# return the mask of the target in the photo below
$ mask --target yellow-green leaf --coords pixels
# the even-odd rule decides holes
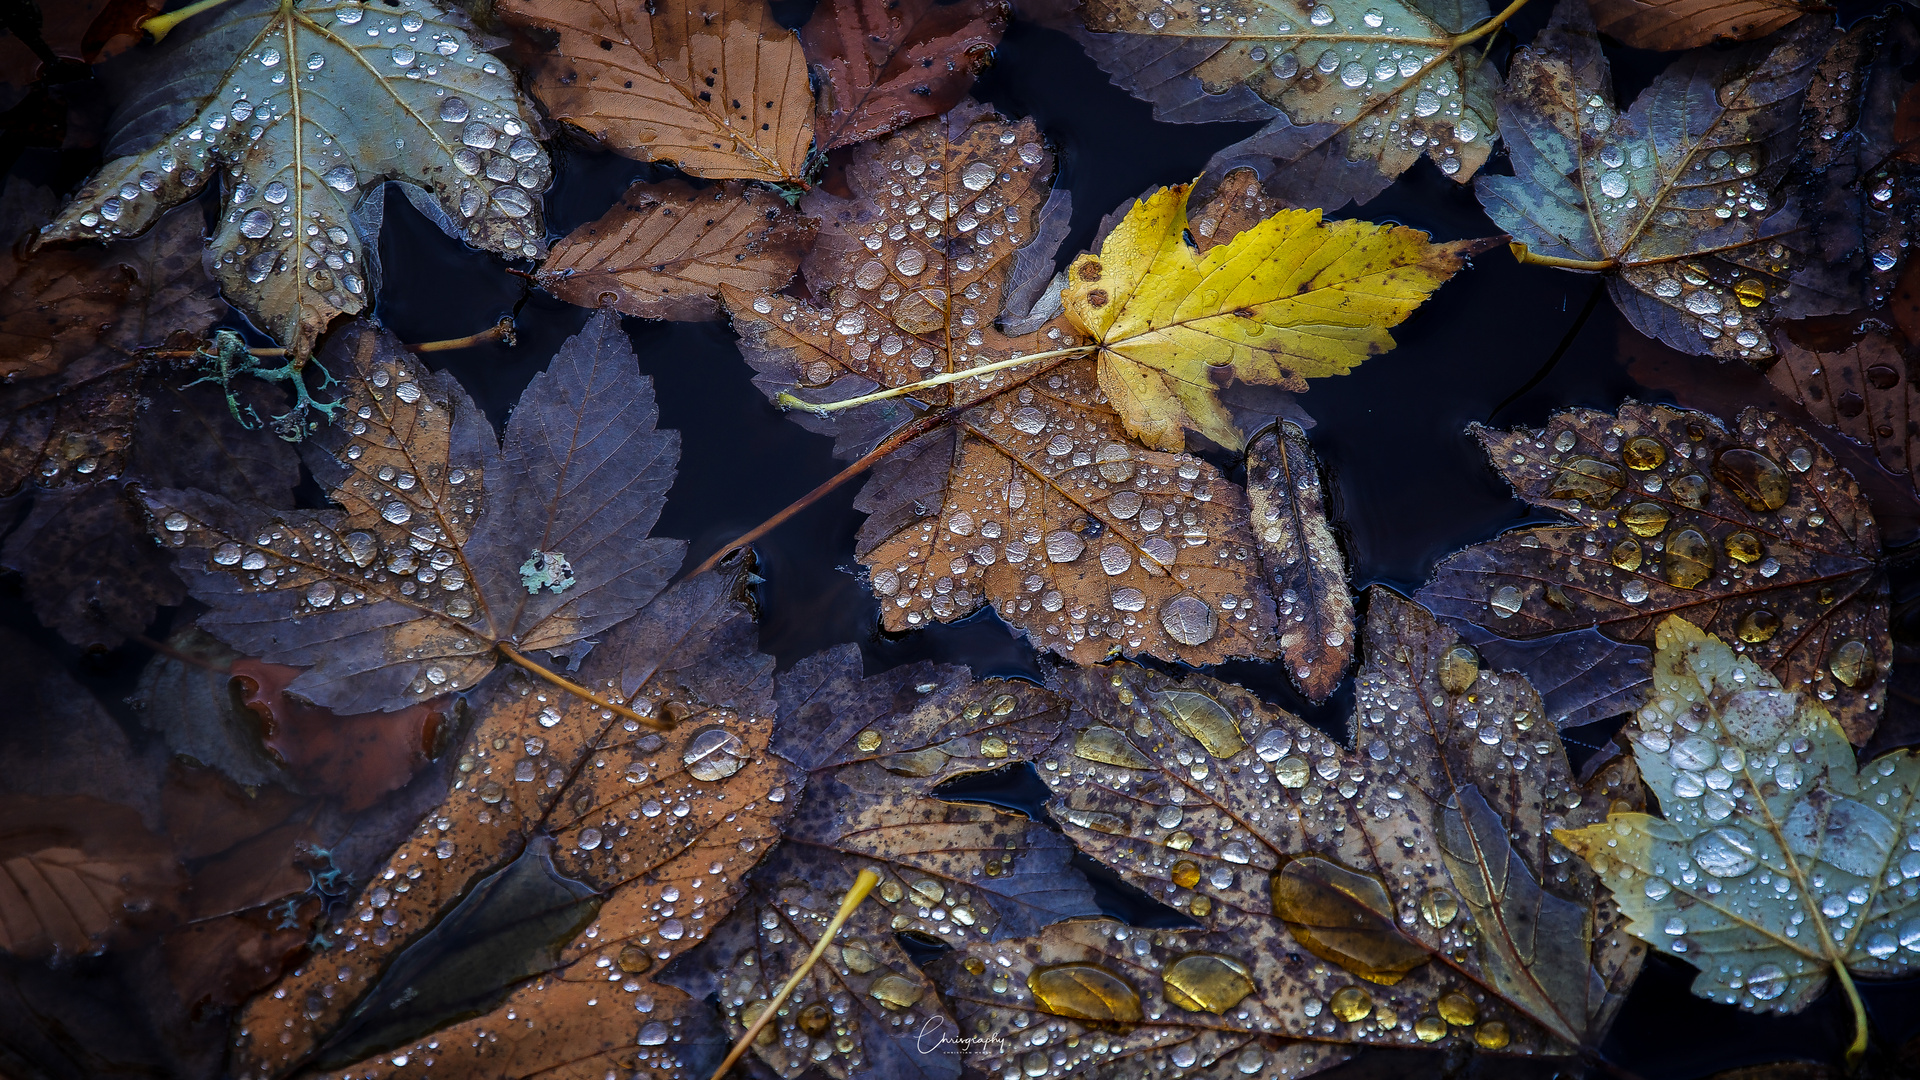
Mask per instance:
[[[1062,295],[1069,317],[1098,343],[1101,385],[1135,437],[1158,449],[1181,450],[1185,427],[1237,450],[1245,441],[1215,393],[1229,378],[1305,391],[1306,379],[1347,373],[1362,361],[1394,347],[1388,328],[1401,322],[1487,242],[1436,243],[1416,229],[1358,221],[1323,222],[1319,210],[1284,210],[1201,255],[1189,236],[1186,209],[1191,186],[1182,184],[1140,199],[1095,253],[1075,260]]]

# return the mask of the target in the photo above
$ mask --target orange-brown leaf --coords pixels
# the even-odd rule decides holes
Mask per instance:
[[[149,833],[134,810],[87,796],[48,799],[10,796],[0,801],[0,819],[6,822],[6,836],[0,840],[0,950],[36,959],[52,956],[70,958],[93,951],[126,934],[134,919],[165,912],[173,906],[180,885],[173,853]]]
[[[1767,35],[1810,11],[1829,10],[1825,5],[1787,0],[1593,0],[1594,21],[1601,32],[1635,48],[1670,51],[1694,48],[1717,40],[1744,41]]]
[[[1011,15],[1006,0],[960,0],[951,4],[930,0],[824,0],[801,30],[801,40],[809,60],[824,77],[816,125],[822,150],[869,140],[953,107],[966,94],[978,70],[990,60]]]

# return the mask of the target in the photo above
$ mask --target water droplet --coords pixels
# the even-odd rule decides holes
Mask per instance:
[[[323,580],[312,583],[307,590],[305,596],[307,601],[312,607],[321,608],[330,606],[338,595],[336,586],[331,582]]]
[[[1303,787],[1309,780],[1309,768],[1306,762],[1298,757],[1285,757],[1274,765],[1274,781],[1285,788],[1296,789]]]
[[[220,545],[211,556],[216,564],[224,566],[232,566],[240,563],[244,550],[236,543],[228,542]]]
[[[398,525],[407,523],[412,517],[411,508],[402,502],[396,500],[386,503],[381,512],[383,519],[390,523]]]
[[[1568,462],[1555,478],[1549,491],[1550,497],[1558,499],[1579,499],[1592,506],[1605,505],[1625,486],[1625,477],[1622,471],[1609,463],[1589,458],[1579,458]]]
[[[1349,1023],[1361,1021],[1372,1013],[1374,1004],[1370,994],[1365,990],[1355,986],[1347,986],[1332,995],[1329,1002],[1329,1010],[1338,1020]]]
[[[1752,450],[1737,447],[1721,451],[1713,461],[1712,472],[1749,509],[1757,512],[1778,510],[1788,502],[1791,485],[1784,471],[1771,459]]]
[[[1430,889],[1422,895],[1419,902],[1419,908],[1422,919],[1430,926],[1439,929],[1449,926],[1457,916],[1459,908],[1458,898],[1447,889]]]
[[[1678,588],[1692,589],[1711,576],[1716,561],[1712,546],[1699,531],[1692,529],[1678,531],[1667,540],[1665,574],[1668,582]]]
[[[961,183],[970,191],[982,191],[992,183],[996,175],[996,170],[991,164],[983,161],[976,161],[965,167],[961,174]]]
[[[1459,991],[1450,991],[1440,997],[1435,1007],[1441,1018],[1451,1025],[1463,1027],[1473,1026],[1478,1020],[1478,1007],[1474,1001]]]
[[[1696,839],[1689,850],[1691,856],[1702,872],[1721,878],[1741,877],[1750,872],[1759,862],[1753,839],[1741,830],[1730,826],[1713,829]]]
[[[1505,1048],[1511,1043],[1511,1035],[1507,1023],[1495,1020],[1480,1026],[1474,1031],[1474,1041],[1480,1048],[1492,1051],[1497,1051]]]
[[[1340,77],[1343,84],[1349,87],[1356,88],[1365,84],[1369,78],[1366,68],[1357,61],[1349,61],[1341,69]]]
[[[357,173],[353,166],[346,164],[342,164],[330,170],[322,178],[327,185],[335,190],[343,192],[353,191],[358,185]]]
[[[1276,727],[1263,732],[1256,740],[1254,746],[1256,754],[1264,761],[1273,762],[1284,756],[1291,747],[1292,740],[1286,731]]]
[[[1275,59],[1270,66],[1271,73],[1278,79],[1291,79],[1297,75],[1300,67],[1297,57],[1291,53],[1285,53]]]
[[[1074,756],[1087,760],[1135,770],[1149,770],[1153,768],[1153,762],[1140,751],[1119,731],[1113,728],[1097,724],[1088,727],[1077,736],[1073,752]]]
[[[1429,117],[1440,111],[1441,103],[1439,97],[1430,90],[1422,88],[1415,96],[1413,112],[1419,117]]]
[[[1607,171],[1600,177],[1599,186],[1602,194],[1610,198],[1618,199],[1623,197],[1627,194],[1629,186],[1626,177],[1617,171]]]
[[[1438,664],[1437,673],[1440,684],[1448,692],[1454,694],[1464,694],[1480,676],[1480,662],[1478,654],[1470,647],[1463,645],[1455,645],[1447,651]]]
[[[1237,960],[1213,953],[1193,953],[1182,957],[1167,966],[1162,975],[1164,992],[1168,1000],[1182,1009],[1223,1014],[1241,1002],[1257,988],[1247,967]]]
[[[1190,593],[1182,593],[1163,603],[1159,613],[1161,625],[1170,638],[1183,645],[1196,646],[1205,644],[1215,636],[1218,628],[1218,618],[1213,609],[1198,597]]]
[[[273,224],[271,216],[264,210],[255,207],[243,216],[240,226],[240,230],[244,236],[254,239],[264,238],[271,232]]]
[[[390,51],[391,62],[396,66],[403,68],[411,66],[417,58],[417,54],[414,48],[409,45],[402,43],[392,47]]]
[[[1490,596],[1489,605],[1499,618],[1508,618],[1520,611],[1524,602],[1524,596],[1515,585],[1503,585],[1496,588]]]
[[[682,761],[695,779],[710,782],[724,779],[738,773],[745,763],[745,747],[738,736],[718,725],[702,728],[689,740],[682,754]]]
[[[1102,1023],[1138,1023],[1143,1017],[1139,995],[1124,979],[1094,964],[1076,963],[1037,968],[1027,978],[1028,987],[1042,1010],[1057,1015]]]
[[[1623,449],[1623,460],[1629,468],[1638,471],[1648,471],[1658,468],[1665,463],[1667,456],[1666,447],[1658,440],[1644,435],[1629,440]]]
[[[524,191],[516,187],[499,187],[492,192],[492,204],[505,216],[516,219],[528,216],[533,210],[532,200]]]
[[[1627,571],[1637,571],[1643,563],[1643,549],[1637,540],[1627,538],[1614,546],[1609,553],[1609,560],[1614,566]]]
[[[1395,984],[1408,972],[1426,963],[1431,957],[1422,947],[1399,932],[1394,907],[1383,884],[1375,877],[1354,872],[1315,855],[1290,859],[1271,880],[1272,909],[1286,924],[1297,943],[1315,955],[1368,980],[1385,985]]]
[[[1309,20],[1314,26],[1328,26],[1334,21],[1334,13],[1330,6],[1323,4],[1317,4],[1310,9]]]
[[[1220,759],[1230,758],[1242,750],[1245,744],[1237,723],[1224,706],[1207,694],[1191,691],[1170,691],[1161,691],[1155,702],[1176,728],[1202,744],[1209,754]]]
[[[1858,688],[1871,681],[1875,673],[1875,664],[1873,656],[1865,643],[1856,640],[1844,642],[1833,651],[1829,663],[1829,669],[1835,679],[1848,688]]]

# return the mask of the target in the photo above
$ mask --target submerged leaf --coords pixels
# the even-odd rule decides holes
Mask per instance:
[[[1812,10],[1824,10],[1824,5],[1796,0],[1598,0],[1592,4],[1594,20],[1600,32],[1633,48],[1674,51],[1702,46],[1718,40],[1746,41],[1770,34]]]
[[[167,915],[178,899],[179,871],[174,853],[144,828],[138,812],[91,796],[59,798],[7,796],[0,800],[0,820],[6,821],[6,836],[0,840],[0,950],[32,959],[72,959],[105,947],[111,939],[126,937],[130,920]]]
[[[804,178],[812,139],[812,97],[799,40],[776,22],[764,0],[713,0],[704,3],[642,6],[608,0],[502,0],[497,9],[504,19],[557,35],[557,53],[541,57],[532,74],[533,90],[553,115],[580,127],[617,152],[642,161],[668,161],[691,175],[798,183]]]
[[[1789,201],[1786,182],[1803,92],[1829,42],[1830,29],[1807,19],[1771,42],[1690,55],[1675,62],[1623,113],[1611,106],[1612,78],[1584,0],[1562,0],[1548,28],[1515,58],[1502,99],[1501,123],[1516,175],[1481,177],[1475,188],[1490,217],[1510,233],[1523,260],[1541,257],[1579,270],[1608,272],[1610,294],[1636,330],[1688,353],[1754,360],[1772,355],[1764,326],[1775,317],[1818,313],[1823,298],[1789,286],[1800,213]]]
[[[1325,701],[1346,672],[1356,641],[1353,601],[1348,587],[1346,563],[1329,525],[1325,491],[1318,462],[1303,430],[1291,422],[1284,422],[1249,446],[1247,464],[1251,522],[1276,607],[1281,654],[1294,685],[1313,702]]]
[[[1521,639],[1595,626],[1617,640],[1649,644],[1662,616],[1679,613],[1744,644],[1746,654],[1785,682],[1819,693],[1855,742],[1864,742],[1876,725],[1891,661],[1886,578],[1879,565],[1881,536],[1857,485],[1821,445],[1792,426],[1750,409],[1731,431],[1706,414],[1628,402],[1615,415],[1584,409],[1555,414],[1544,429],[1473,429],[1495,466],[1525,501],[1567,514],[1576,524],[1520,529],[1447,558],[1418,597],[1437,613]]]
[[[1920,959],[1920,801],[1920,758],[1903,749],[1861,766],[1833,716],[1809,694],[1783,689],[1775,676],[1678,616],[1664,619],[1656,635],[1655,687],[1629,730],[1641,774],[1663,814],[1613,813],[1603,822],[1555,833],[1608,881],[1635,936],[1699,968],[1695,994],[1758,1012],[1798,1012],[1820,995],[1836,971],[1879,977],[1912,975]]]
[[[562,299],[587,308],[611,306],[625,315],[692,322],[717,317],[720,288],[773,291],[784,287],[796,272],[812,223],[792,211],[777,194],[735,182],[698,189],[682,180],[651,185],[636,184],[599,220],[582,226],[558,242],[534,278],[542,287]]]
[[[978,71],[990,60],[1011,15],[1005,0],[962,0],[950,4],[933,0],[825,0],[800,30],[802,45],[815,70],[822,75],[817,131],[822,151],[872,139],[916,120],[946,112],[964,97]]]
[[[1387,328],[1403,321],[1475,251],[1487,246],[1474,240],[1435,245],[1419,230],[1354,221],[1323,223],[1317,210],[1280,211],[1202,255],[1188,238],[1188,186],[1175,186],[1137,201],[1095,254],[1082,255],[1071,265],[1062,298],[1069,316],[1097,344],[1101,386],[1133,435],[1155,449],[1179,450],[1186,428],[1233,449],[1245,443],[1217,396],[1217,386],[1228,378],[1304,391],[1307,378],[1347,373],[1363,360],[1393,347]]]
[[[647,538],[672,482],[679,446],[677,433],[656,431],[658,409],[616,315],[603,311],[560,348],[548,370],[535,376],[511,418],[503,447],[460,385],[445,373],[429,373],[385,333],[360,324],[330,338],[323,358],[345,378],[346,419],[312,439],[308,463],[341,510],[289,511],[235,502],[198,490],[154,490],[142,494],[157,535],[178,554],[178,568],[195,596],[213,608],[198,624],[249,656],[311,668],[288,689],[342,713],[388,709],[476,685],[495,666],[499,644],[527,652],[560,649],[622,621],[654,598],[682,557],[682,542]],[[524,568],[538,561],[568,571],[546,584],[526,580]]]
[[[241,1074],[279,1076],[305,1065],[348,1066],[355,1077],[405,1076],[405,1061],[426,1058],[455,1075],[528,1076],[566,1068],[583,1077],[617,1069],[708,1074],[724,1046],[703,1030],[705,1009],[653,978],[665,964],[703,938],[734,904],[745,874],[778,838],[791,768],[767,751],[773,720],[771,660],[754,652],[755,626],[737,595],[743,574],[740,566],[680,583],[606,636],[579,668],[581,681],[648,714],[672,717],[678,724],[662,736],[517,673],[491,684],[477,704],[478,719],[460,754],[451,789],[328,929],[349,945],[319,954],[246,1010],[236,1053]]]
[[[227,299],[302,359],[336,316],[364,311],[370,299],[368,268],[373,238],[362,235],[353,213],[362,194],[391,179],[424,187],[446,218],[448,229],[483,250],[535,258],[545,249],[539,197],[552,175],[545,151],[534,138],[540,123],[501,63],[476,46],[465,20],[421,0],[401,0],[369,10],[346,0],[250,0],[222,11],[215,22],[155,53],[144,70],[152,81],[121,106],[111,159],[41,234],[41,242],[121,238],[142,233],[167,209],[197,196],[214,176],[231,170],[209,261]]]

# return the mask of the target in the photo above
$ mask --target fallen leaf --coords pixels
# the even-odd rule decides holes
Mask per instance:
[[[1636,708],[1650,679],[1651,651],[1645,646],[1618,642],[1593,629],[1571,631],[1528,641],[1511,640],[1469,621],[1455,624],[1465,642],[1480,654],[1483,664],[1497,670],[1520,672],[1540,694],[1546,717],[1559,729],[1576,727],[1617,716]]]
[[[245,788],[287,781],[286,772],[259,743],[258,731],[249,713],[235,699],[229,667],[239,656],[209,635],[189,627],[170,636],[141,671],[136,690],[127,700],[143,726],[159,735],[173,754],[201,763]]]
[[[721,312],[717,299],[721,287],[772,292],[785,286],[795,274],[811,231],[809,220],[793,212],[777,194],[735,182],[698,189],[682,180],[631,186],[622,200],[596,222],[584,225],[557,242],[535,278],[544,289],[566,301],[588,308],[610,306],[627,315],[682,321],[712,320]]]
[[[1867,330],[1850,343],[1830,350],[1815,342],[1806,347],[1797,342],[1790,327],[1775,331],[1779,360],[1765,372],[1772,385],[1806,408],[1812,418],[1871,450],[1882,467],[1917,484],[1912,475],[1920,453],[1920,398],[1910,386],[1905,345],[1896,334]]]
[[[341,716],[333,711],[305,704],[286,692],[286,687],[302,673],[300,669],[240,657],[230,667],[230,676],[240,681],[237,696],[259,725],[259,744],[287,769],[300,789],[336,797],[347,811],[363,810],[389,792],[401,788],[433,758],[449,721],[447,700],[441,699],[416,704],[396,712]]]
[[[1613,891],[1631,931],[1652,946],[1701,969],[1692,986],[1697,995],[1757,1012],[1797,1013],[1822,993],[1837,970],[1863,1026],[1866,1018],[1844,971],[1873,978],[1911,975],[1920,936],[1920,854],[1906,840],[1920,828],[1920,758],[1901,750],[1861,766],[1836,719],[1812,695],[1784,689],[1773,674],[1678,616],[1664,619],[1656,635],[1655,687],[1628,730],[1642,778],[1657,800],[1662,816],[1616,812],[1599,824],[1556,830],[1556,836],[1593,865]]]
[[[76,795],[63,798],[5,796],[0,818],[7,825],[0,841],[0,949],[25,957],[70,959],[104,949],[109,943],[127,936],[134,921],[153,921],[169,914],[179,887],[175,857],[145,829],[137,812],[97,798]]]
[[[1351,661],[1356,638],[1353,602],[1347,581],[1347,565],[1330,527],[1321,467],[1304,432],[1295,424],[1285,422],[1258,438],[1248,447],[1247,468],[1251,523],[1271,593],[1275,597],[1279,648],[1291,681],[1311,702],[1328,699]]]
[[[777,840],[794,780],[789,766],[767,751],[773,723],[772,660],[753,651],[757,630],[738,594],[745,572],[739,564],[679,584],[610,632],[581,665],[580,680],[677,725],[662,735],[515,672],[485,687],[450,789],[329,929],[347,945],[318,954],[242,1014],[235,1072],[256,1077],[349,1066],[356,1077],[389,1077],[415,1058],[457,1075],[529,1075],[556,1070],[600,1077],[607,1069],[706,1075],[726,1045],[701,1032],[705,1008],[652,978],[726,916],[749,870]],[[511,1027],[513,1038],[488,1037]]]
[[[922,118],[942,114],[960,102],[998,44],[1011,14],[1006,0],[824,0],[799,31],[806,57],[821,76],[819,115],[815,122],[820,148],[824,151],[876,138]]]
[[[1064,703],[1032,684],[997,680],[975,683],[965,668],[912,664],[863,680],[859,649],[847,645],[803,661],[779,680],[776,749],[788,748],[808,774],[780,847],[750,876],[748,898],[680,968],[676,983],[696,997],[717,994],[735,1036],[743,1033],[816,942],[848,884],[865,868],[880,873],[880,883],[829,951],[754,1045],[756,1055],[779,1075],[795,1078],[815,1067],[834,1077],[958,1077],[961,1058],[940,1048],[936,1036],[952,1033],[954,1022],[933,986],[896,939],[898,933],[955,946],[1033,934],[1052,921],[1099,914],[1090,885],[1069,863],[1074,849],[1056,830],[1006,811],[931,798],[936,782],[966,768],[985,769],[1008,763],[1034,743],[1021,735],[1056,735]],[[816,1043],[834,1048],[824,1057],[811,1048]]]
[[[1311,149],[1294,147],[1277,156],[1288,163],[1310,156],[1337,176],[1342,162],[1366,161],[1390,181],[1426,155],[1447,175],[1462,183],[1471,178],[1491,153],[1496,129],[1493,96],[1500,80],[1474,43],[1501,25],[1482,0],[1457,3],[1285,0],[1226,15],[1216,8],[1189,0],[1157,5],[1134,0],[1088,0],[1079,8],[1095,60],[1137,95],[1155,103],[1161,118],[1185,121],[1265,118],[1249,108],[1255,99],[1282,110],[1299,138],[1310,141]]]
[[[308,464],[341,510],[281,511],[186,488],[143,492],[156,535],[177,553],[176,567],[195,596],[211,608],[198,625],[248,656],[310,668],[287,689],[341,713],[381,711],[472,687],[496,666],[500,644],[528,653],[560,649],[625,619],[655,596],[682,559],[683,542],[647,538],[672,482],[679,449],[678,432],[655,430],[658,410],[616,314],[602,311],[565,344],[522,396],[501,446],[486,419],[450,374],[428,372],[388,334],[358,323],[330,337],[322,358],[343,375],[347,421],[324,429],[309,441]]]
[[[1197,676],[1176,680],[1134,667],[1064,670],[1056,681],[1078,708],[1068,734],[1043,755],[1039,775],[1054,792],[1048,810],[1083,850],[1198,925],[1196,930],[1136,930],[1110,923],[1064,924],[1028,941],[971,944],[936,967],[964,1031],[1014,1031],[1013,1012],[1048,1015],[1022,1039],[1041,1054],[1064,1054],[1072,1076],[1138,1076],[1170,1049],[1176,1063],[1211,1077],[1285,1053],[1304,1068],[1340,1058],[1348,1046],[1476,1046],[1491,1053],[1563,1055],[1598,1043],[1638,969],[1642,952],[1625,939],[1595,875],[1559,852],[1548,831],[1563,820],[1598,821],[1606,804],[1581,792],[1536,695],[1521,677],[1487,671],[1451,631],[1414,605],[1376,588],[1371,595],[1351,750],[1238,688]],[[969,1050],[970,1063],[993,1074],[1030,1051],[1002,1043]]]
[[[1809,18],[1769,42],[1685,56],[1666,69],[1624,114],[1610,105],[1613,81],[1584,0],[1562,0],[1549,25],[1514,61],[1502,99],[1501,123],[1516,175],[1478,179],[1476,193],[1496,224],[1511,234],[1521,260],[1609,274],[1609,294],[1637,330],[1687,353],[1754,360],[1772,355],[1765,328],[1772,319],[1820,313],[1817,295],[1802,299],[1789,283],[1801,221],[1785,184],[1803,92],[1828,44],[1831,29]]]
[[[404,0],[368,11],[357,4],[309,5],[293,0],[253,0],[221,11],[212,23],[144,55],[141,69],[151,81],[120,107],[107,163],[40,234],[40,243],[137,236],[169,209],[198,195],[214,175],[232,170],[209,262],[226,298],[302,360],[334,317],[366,309],[371,238],[352,216],[362,194],[391,179],[427,190],[452,233],[487,251],[537,259],[545,249],[539,197],[552,176],[546,153],[535,139],[540,123],[503,65],[475,45],[464,18],[444,13],[425,0]],[[392,26],[395,34],[366,35]]]
[[[1787,0],[1598,0],[1593,5],[1593,18],[1600,32],[1632,48],[1672,51],[1695,48],[1718,40],[1747,41],[1770,34],[1810,11],[1830,10],[1824,5]]]
[[[1681,614],[1743,643],[1745,653],[1784,681],[1821,694],[1855,742],[1864,742],[1876,725],[1891,659],[1886,578],[1879,564],[1881,537],[1859,488],[1823,447],[1798,429],[1750,408],[1730,430],[1706,414],[1627,402],[1616,415],[1585,409],[1557,413],[1543,429],[1472,429],[1495,466],[1526,502],[1563,513],[1574,523],[1523,528],[1449,556],[1418,598],[1437,613],[1520,639],[1594,626],[1618,641],[1651,644],[1656,625],[1667,614]]]
[[[813,136],[813,100],[800,41],[777,23],[762,0],[704,0],[699,4],[639,7],[608,0],[502,0],[495,9],[508,21],[557,34],[557,52],[542,57],[533,70],[532,88],[551,114],[581,128],[617,152],[643,161],[664,160],[695,176],[803,183]]]
[[[1135,437],[1154,449],[1180,450],[1186,429],[1196,430],[1224,446],[1239,449],[1245,440],[1216,396],[1217,382],[1230,378],[1304,391],[1307,378],[1348,373],[1358,363],[1393,347],[1387,328],[1403,321],[1473,253],[1491,243],[1473,240],[1434,245],[1420,230],[1349,220],[1323,224],[1318,210],[1282,210],[1201,256],[1187,239],[1189,186],[1163,189],[1137,202],[1094,254],[1080,255],[1071,266],[1062,298],[1072,323],[1095,342],[1100,386]]]

